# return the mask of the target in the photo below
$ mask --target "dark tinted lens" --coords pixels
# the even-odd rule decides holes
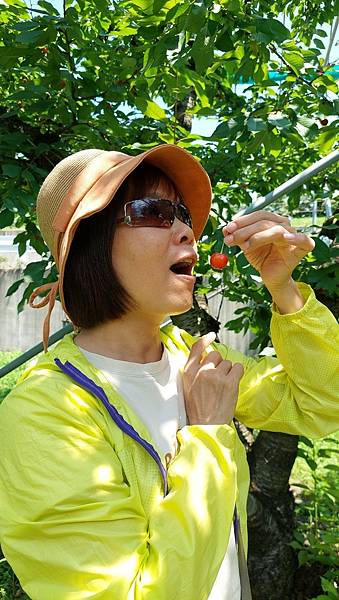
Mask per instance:
[[[190,213],[186,206],[182,204],[178,204],[176,205],[175,206],[175,213],[178,219],[185,223],[187,225],[191,228],[193,228],[192,225],[192,221]]]
[[[126,204],[126,213],[129,218],[130,216],[131,225],[135,226],[152,227],[171,227],[174,220],[174,210],[173,205],[170,201],[158,199],[143,199],[141,200],[135,200]]]

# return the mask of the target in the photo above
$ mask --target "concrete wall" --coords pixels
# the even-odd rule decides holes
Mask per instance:
[[[32,346],[42,341],[42,332],[43,322],[47,312],[47,307],[36,309],[26,306],[20,314],[17,313],[17,305],[22,297],[23,287],[19,288],[16,293],[6,298],[6,293],[9,287],[16,281],[22,277],[22,268],[8,268],[4,269],[0,269],[0,351],[21,350],[26,350]],[[64,315],[59,302],[57,302],[52,314],[51,323],[51,333],[61,328]]]

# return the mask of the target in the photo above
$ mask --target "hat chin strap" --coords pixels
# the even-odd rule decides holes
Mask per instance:
[[[48,348],[48,344],[50,329],[50,322],[51,314],[55,304],[56,296],[59,290],[59,281],[56,282],[48,283],[41,286],[35,289],[32,293],[29,299],[29,305],[33,308],[40,308],[46,306],[48,303],[48,311],[44,321],[43,328],[43,342],[44,352],[47,352]],[[38,302],[34,304],[35,298],[43,292],[49,290],[49,292],[43,299]]]

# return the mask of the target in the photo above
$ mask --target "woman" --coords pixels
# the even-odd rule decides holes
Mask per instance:
[[[294,283],[290,275],[301,258],[315,246],[311,239],[293,229],[286,218],[263,211],[237,218],[223,229],[227,245],[240,245],[273,296],[272,337],[278,359],[263,357],[256,361],[215,342],[211,333],[197,340],[172,325],[159,328],[165,317],[187,311],[192,303],[196,242],[203,230],[210,209],[211,191],[207,174],[193,157],[178,147],[165,144],[134,157],[120,153],[86,149],[59,162],[44,182],[38,198],[37,211],[40,229],[57,263],[60,278],[40,305],[50,303],[44,331],[45,350],[49,327],[49,318],[57,291],[67,314],[77,329],[31,365],[1,407],[1,538],[3,551],[32,600],[111,599],[160,600],[237,600],[251,597],[243,571],[242,545],[246,546],[246,502],[249,479],[245,453],[232,422],[234,416],[248,426],[309,436],[322,436],[334,430],[338,419],[335,379],[335,319],[317,300],[309,286]]]

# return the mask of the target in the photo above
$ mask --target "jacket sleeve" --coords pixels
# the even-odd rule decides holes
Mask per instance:
[[[138,491],[138,483],[127,477],[124,466],[129,460],[118,429],[116,445],[112,444],[102,422],[106,417],[94,405],[96,401],[76,386],[61,385],[55,375],[41,374],[26,379],[4,402],[0,411],[0,448],[2,459],[0,469],[0,528],[3,551],[25,590],[33,600],[78,600],[82,599],[111,600],[203,600],[207,598],[225,553],[232,521],[236,484],[236,471],[234,460],[235,431],[229,426],[187,426],[179,432],[180,451],[168,469],[169,494],[163,499],[159,473],[159,502],[150,516],[146,516]]]
[[[303,308],[295,313],[282,315],[273,307],[271,326],[271,337],[277,358],[271,357],[249,358],[222,345],[218,347],[224,358],[244,364],[245,372],[240,385],[238,402],[235,417],[251,428],[282,432],[318,438],[327,435],[338,429],[339,425],[339,363],[338,359],[339,337],[339,327],[332,313],[322,304],[316,300],[313,290],[305,284],[297,284],[306,301]]]

